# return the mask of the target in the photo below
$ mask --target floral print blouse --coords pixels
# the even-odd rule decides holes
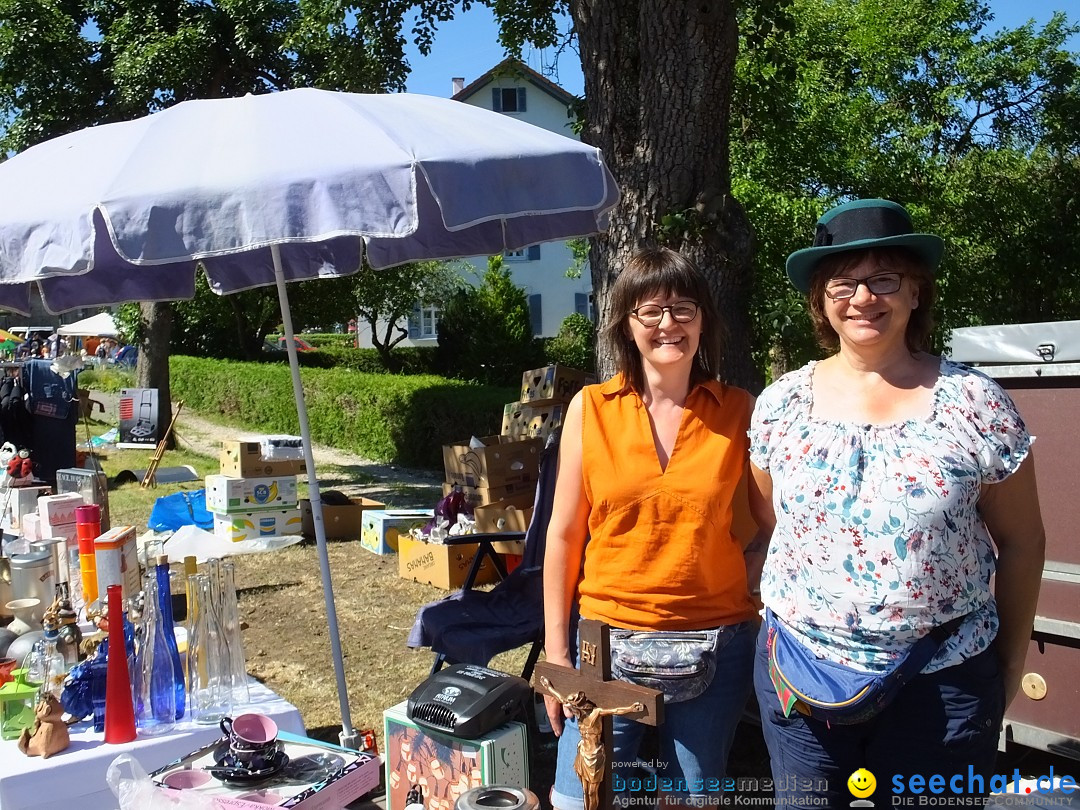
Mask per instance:
[[[814,362],[781,378],[763,392],[756,404],[749,433],[752,463],[771,475],[776,523],[761,582],[762,601],[818,656],[865,671],[879,671],[933,627],[963,614],[968,616],[923,671],[930,672],[957,664],[987,648],[998,631],[998,617],[989,582],[996,563],[990,537],[977,509],[981,485],[1003,481],[1021,465],[1033,441],[1009,396],[994,381],[971,369],[942,358],[928,418],[888,424],[863,424],[816,418],[811,411]]]

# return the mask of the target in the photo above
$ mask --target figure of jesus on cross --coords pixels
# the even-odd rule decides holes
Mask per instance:
[[[574,764],[575,771],[582,783],[585,810],[598,810],[612,807],[611,782],[611,763],[607,753],[611,746],[612,717],[616,715],[633,715],[635,720],[651,725],[662,723],[663,695],[658,691],[611,679],[609,628],[601,622],[583,619],[579,624],[580,655],[578,671],[540,661],[536,666],[536,679],[541,689],[556,698],[577,720],[580,739]]]

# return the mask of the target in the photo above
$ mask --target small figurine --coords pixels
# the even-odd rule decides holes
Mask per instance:
[[[63,708],[59,700],[50,693],[40,699],[35,708],[35,720],[32,726],[23,730],[18,742],[19,749],[28,756],[40,756],[44,759],[69,747],[70,739],[68,727],[62,718]]]
[[[32,479],[33,471],[33,466],[30,457],[30,451],[26,448],[21,448],[17,452],[8,462],[5,470],[4,483],[7,486],[18,486],[26,480]]]

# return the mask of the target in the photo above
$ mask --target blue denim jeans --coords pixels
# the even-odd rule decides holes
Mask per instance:
[[[616,715],[613,719],[614,740],[611,754],[614,788],[625,790],[639,780],[647,790],[654,782],[662,795],[679,797],[715,795],[723,778],[733,737],[751,691],[755,623],[747,622],[740,625],[728,643],[718,651],[716,673],[710,686],[697,698],[664,706],[664,721],[658,728],[660,743],[656,761],[644,763],[655,771],[655,781],[649,773],[634,770],[646,726]],[[584,794],[573,764],[580,739],[576,721],[568,718],[558,742],[558,756],[551,802],[555,810],[582,810]]]
[[[915,677],[880,714],[864,724],[832,725],[806,717],[794,710],[785,718],[769,675],[764,627],[759,635],[754,678],[764,737],[769,751],[777,806],[812,797],[826,800],[830,807],[848,806],[853,797],[847,786],[848,777],[862,767],[873,773],[878,787],[870,798],[877,808],[888,807],[894,797],[926,797],[926,782],[932,775],[961,776],[962,795],[988,795],[996,757],[999,732],[1004,713],[1004,682],[994,647],[956,666]],[[954,794],[950,791],[934,799],[945,807]],[[918,792],[911,792],[911,776],[918,776]]]

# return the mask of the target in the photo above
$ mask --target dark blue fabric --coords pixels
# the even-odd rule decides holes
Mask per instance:
[[[59,419],[67,419],[76,396],[77,372],[72,372],[65,378],[51,369],[52,361],[38,359],[25,361],[22,370],[29,395],[29,411],[36,416],[47,416]]]
[[[909,777],[963,774],[966,787],[970,770],[987,789],[962,795],[987,795],[994,770],[999,731],[1004,714],[1004,686],[995,646],[957,666],[915,677],[878,716],[859,725],[830,725],[795,712],[785,719],[769,675],[765,628],[759,634],[754,680],[764,736],[769,750],[777,806],[805,803],[809,797],[825,800],[822,806],[845,807],[853,800],[846,781],[858,768],[866,768],[876,777],[877,790],[870,798],[878,808],[890,806],[893,796],[908,796]],[[893,793],[893,778],[901,777],[904,790]],[[946,807],[952,793],[933,797]]]

